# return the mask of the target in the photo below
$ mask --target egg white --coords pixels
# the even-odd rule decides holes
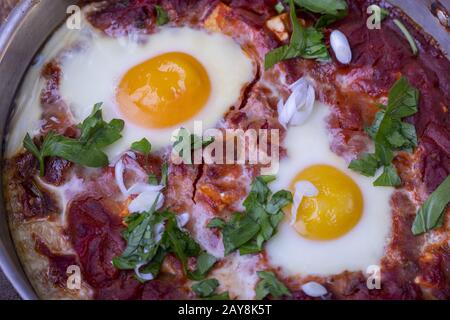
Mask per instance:
[[[90,114],[93,104],[100,102],[104,103],[103,110],[104,118],[109,121],[114,118],[122,118],[125,122],[125,127],[122,133],[123,138],[109,148],[106,153],[113,157],[128,149],[131,143],[144,137],[148,138],[155,149],[169,145],[172,133],[181,126],[193,131],[193,121],[201,121],[204,129],[214,127],[230,107],[239,100],[243,86],[252,81],[254,70],[252,61],[230,37],[217,33],[211,34],[204,31],[186,27],[178,28],[167,27],[152,35],[139,38],[139,44],[136,39],[128,38],[115,39],[103,36],[97,32],[90,32],[83,41],[83,49],[64,58],[61,63],[61,67],[63,75],[61,83],[61,97],[68,103],[76,120],[81,121]],[[184,52],[194,57],[203,65],[209,76],[211,84],[211,94],[206,104],[200,112],[191,119],[170,128],[156,129],[140,127],[124,117],[119,110],[115,97],[117,86],[124,74],[134,66],[154,57],[167,52]]]
[[[184,27],[178,28],[166,27],[151,35],[135,35],[119,38],[108,37],[91,26],[84,18],[81,30],[70,30],[64,25],[55,33],[42,52],[45,62],[56,57],[60,64],[62,75],[60,87],[60,95],[70,108],[75,123],[81,122],[90,114],[95,103],[103,102],[103,116],[106,121],[116,118],[123,119],[125,124],[121,139],[105,150],[111,159],[129,149],[132,143],[145,137],[151,142],[154,150],[170,145],[170,139],[175,130],[182,127],[192,130],[194,121],[202,121],[203,130],[215,127],[229,108],[238,102],[245,86],[253,80],[255,69],[252,61],[231,37],[218,33],[210,33],[206,31]],[[121,79],[129,69],[151,58],[167,52],[183,52],[196,58],[205,69],[211,82],[211,90],[209,98],[202,110],[189,120],[169,128],[145,128],[135,124],[121,114],[116,101],[116,91]],[[41,114],[39,96],[43,86],[43,81],[39,76],[43,63],[30,69],[18,98],[18,106],[11,130],[11,137],[8,149],[11,156],[20,149],[22,140],[28,130],[39,128],[39,119]]]
[[[339,238],[333,240],[321,241],[307,239],[299,235],[293,227],[288,224],[290,216],[286,211],[286,218],[280,225],[278,232],[269,242],[266,249],[271,266],[280,267],[286,276],[298,276],[317,275],[322,276],[340,273],[344,271],[365,271],[370,265],[379,265],[390,233],[391,217],[390,199],[393,191],[392,187],[376,187],[372,185],[374,179],[363,176],[348,169],[348,164],[330,150],[329,137],[326,125],[326,119],[329,114],[329,107],[316,102],[311,116],[306,123],[298,127],[289,127],[285,141],[288,155],[287,159],[281,161],[277,179],[271,186],[274,191],[289,188],[292,180],[298,173],[310,166],[320,164],[325,164],[333,166],[352,178],[359,187],[363,196],[363,213],[359,222],[351,231]]]

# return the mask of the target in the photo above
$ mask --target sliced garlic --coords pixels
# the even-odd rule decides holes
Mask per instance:
[[[330,36],[330,43],[331,47],[333,50],[338,61],[343,64],[348,64],[351,62],[352,58],[352,54],[350,46],[347,38],[344,33],[338,30],[333,30]]]
[[[293,203],[291,211],[291,219],[290,224],[292,227],[295,223],[297,219],[297,212],[300,205],[303,199],[303,197],[310,197],[317,196],[318,194],[318,190],[311,182],[304,180],[300,181],[298,181],[295,185],[295,191],[293,199]]]
[[[294,126],[298,126],[306,122],[312,112],[315,99],[315,90],[311,83],[304,77],[302,77],[291,85],[288,87],[293,91],[285,103],[280,100],[278,104],[279,121],[286,129],[289,125]]]
[[[301,287],[304,293],[309,296],[312,297],[321,297],[327,294],[328,292],[326,288],[317,282],[312,281],[305,284]]]

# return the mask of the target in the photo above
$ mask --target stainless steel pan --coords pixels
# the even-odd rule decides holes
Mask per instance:
[[[3,141],[4,130],[7,123],[10,111],[14,105],[14,98],[22,78],[34,56],[48,37],[58,25],[62,23],[66,16],[66,10],[69,5],[74,4],[76,0],[23,0],[13,11],[7,21],[0,30],[0,141]],[[450,9],[450,0],[440,0],[441,7],[432,0],[392,0],[388,2],[400,7],[427,32],[435,38],[449,57],[450,50],[449,19],[444,8]],[[23,271],[10,236],[3,203],[3,198],[0,191],[0,265],[6,275],[23,299],[37,299],[36,295]],[[0,156],[3,160],[3,147]]]

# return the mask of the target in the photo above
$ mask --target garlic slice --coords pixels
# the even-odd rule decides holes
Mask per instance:
[[[164,196],[158,191],[144,191],[139,194],[136,198],[132,200],[128,206],[128,211],[132,213],[140,213],[148,211],[152,208],[156,200],[157,201],[155,205],[155,211],[161,208],[164,202]]]
[[[298,181],[295,185],[295,191],[293,199],[293,203],[291,211],[291,219],[290,224],[292,227],[295,223],[297,219],[297,212],[300,205],[303,199],[303,197],[310,197],[317,196],[318,194],[318,190],[311,182],[304,180],[300,181]]]
[[[344,33],[338,30],[335,30],[331,32],[330,37],[330,43],[331,47],[333,50],[338,61],[343,64],[348,64],[351,62],[352,58],[352,54],[350,46],[347,38]]]
[[[321,297],[327,294],[328,292],[326,288],[320,284],[314,281],[313,281],[306,283],[301,287],[304,293],[309,296],[314,297]]]
[[[289,86],[292,91],[292,93],[284,104],[280,99],[278,106],[279,121],[286,129],[289,125],[298,126],[306,122],[312,112],[315,100],[315,91],[313,86],[304,76]]]

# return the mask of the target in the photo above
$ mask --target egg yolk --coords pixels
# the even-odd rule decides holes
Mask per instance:
[[[210,95],[211,89],[210,80],[206,71],[199,61],[187,54],[179,52],[171,52],[157,56],[131,68],[121,80],[116,93],[116,98],[120,109],[126,118],[138,125],[149,128],[161,128],[175,126],[193,117],[204,107]]]
[[[296,222],[294,226],[297,232],[303,237],[315,240],[328,240],[337,238],[343,236],[353,228],[358,222],[362,216],[363,204],[363,199],[361,191],[355,182],[348,176],[332,166],[324,165],[315,165],[305,169],[296,176],[291,185],[291,190],[295,192],[295,186],[296,182],[304,180],[311,182],[317,188],[318,192],[317,196],[303,198],[297,212]]]

